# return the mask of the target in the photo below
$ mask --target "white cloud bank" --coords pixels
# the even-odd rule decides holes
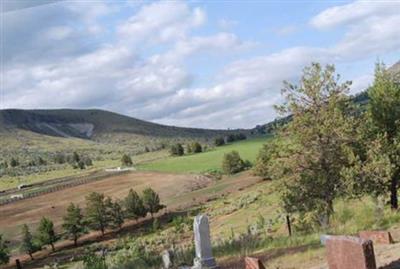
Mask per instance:
[[[190,6],[184,2],[163,2],[141,5],[136,12],[126,20],[116,23],[115,29],[101,45],[87,49],[87,36],[96,39],[103,33],[112,31],[98,21],[114,10],[105,3],[83,7],[66,3],[52,5],[51,10],[43,9],[44,18],[54,13],[82,23],[83,28],[56,20],[51,23],[41,22],[32,23],[29,27],[30,37],[17,49],[9,47],[10,53],[3,70],[4,79],[3,86],[3,107],[38,108],[83,107],[97,107],[116,111],[140,118],[168,124],[213,128],[250,127],[266,122],[274,117],[272,106],[280,100],[280,90],[283,80],[296,80],[303,67],[312,61],[342,63],[369,58],[374,55],[399,51],[400,45],[400,13],[392,11],[400,8],[400,4],[379,2],[369,3],[357,2],[327,9],[310,20],[310,25],[319,31],[326,31],[340,26],[346,30],[341,40],[329,47],[293,47],[270,54],[234,61],[225,66],[206,86],[196,85],[196,77],[187,66],[187,61],[194,57],[207,57],[211,60],[218,59],[219,55],[227,55],[253,48],[254,43],[245,41],[230,31],[233,25],[220,21],[221,31],[207,35],[195,34],[195,30],[207,25],[207,14],[202,8]],[[26,22],[32,22],[36,12],[25,11],[24,25],[11,14],[7,14],[6,21],[9,27],[9,37],[18,40],[18,29],[22,30]],[[356,79],[355,87],[361,89],[370,83],[371,75],[362,75]],[[36,42],[35,33],[41,33],[42,47]],[[35,53],[23,52],[31,44]],[[42,53],[48,48],[52,43],[50,53]],[[60,48],[56,50],[54,44],[59,44]],[[86,7],[89,12],[81,12]]]

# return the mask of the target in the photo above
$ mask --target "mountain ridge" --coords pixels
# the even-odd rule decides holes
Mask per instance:
[[[243,129],[225,130],[182,127],[170,126],[146,121],[109,111],[98,109],[5,109],[0,111],[0,131],[20,129],[46,135],[62,137],[73,137],[89,139],[103,134],[114,133],[129,133],[146,136],[167,137],[201,137],[208,138],[220,135],[239,132],[249,133],[251,130]]]

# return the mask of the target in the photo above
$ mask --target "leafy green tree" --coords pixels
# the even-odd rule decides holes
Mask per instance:
[[[387,182],[383,182],[379,185],[390,192],[390,202],[392,209],[399,209],[398,194],[398,189],[400,186],[400,105],[400,80],[393,75],[389,73],[383,64],[378,64],[376,68],[374,84],[368,92],[370,98],[369,107],[368,107],[373,126],[376,128],[376,134],[386,141],[381,142],[388,150],[386,154],[390,163],[390,165],[385,166],[390,170]]]
[[[222,168],[225,174],[234,174],[243,171],[247,168],[249,164],[242,160],[238,152],[237,151],[234,151],[224,154],[222,165]]]
[[[33,253],[39,250],[40,250],[40,246],[35,242],[34,241],[33,237],[29,230],[29,228],[25,223],[22,227],[22,240],[20,248],[22,252],[27,253],[33,261]]]
[[[201,153],[203,150],[201,144],[197,142],[193,142],[195,143],[192,143],[191,147],[191,151],[194,153]]]
[[[4,241],[1,233],[0,235],[0,265],[3,264],[7,264],[9,261],[10,256],[9,255],[9,251],[7,243],[5,240]]]
[[[378,63],[375,70],[375,79],[373,85],[368,91],[369,101],[363,133],[363,140],[365,143],[365,156],[361,156],[355,162],[358,168],[355,174],[350,174],[350,176],[357,177],[357,182],[363,191],[378,196],[390,194],[390,204],[392,209],[399,209],[398,194],[398,190],[400,186],[400,86],[400,80],[387,70],[384,64]]]
[[[261,177],[265,179],[275,179],[274,177],[275,173],[274,170],[278,164],[276,162],[280,155],[279,154],[281,150],[279,143],[279,139],[275,139],[264,145],[260,150],[256,159],[255,165],[253,169],[254,174]]]
[[[333,205],[336,198],[346,195],[347,191],[346,180],[342,172],[351,165],[350,157],[355,150],[358,139],[357,131],[359,124],[356,117],[357,113],[347,95],[351,82],[339,83],[340,76],[336,75],[334,66],[329,65],[324,68],[314,62],[310,67],[305,67],[303,76],[299,85],[295,85],[285,82],[285,86],[282,92],[286,100],[282,106],[277,107],[279,112],[283,115],[292,115],[292,120],[280,130],[279,135],[286,146],[281,148],[279,156],[274,156],[280,160],[279,170],[275,171],[283,180],[282,196],[283,206],[287,213],[297,212],[311,214],[321,225],[329,225],[329,220],[334,211]]]
[[[160,203],[160,199],[158,194],[151,188],[146,188],[143,192],[143,202],[144,206],[146,209],[146,211],[150,213],[152,218],[153,218],[153,214],[164,208],[165,206]]]
[[[127,196],[124,201],[126,216],[129,218],[137,220],[138,218],[146,216],[147,213],[145,208],[143,202],[142,198],[132,189],[131,188]]]
[[[77,246],[77,244],[79,237],[85,233],[86,233],[86,226],[83,219],[84,218],[81,212],[81,210],[79,206],[72,203],[68,206],[66,215],[63,218],[63,222],[62,226],[65,232],[66,236],[74,241],[74,246]]]
[[[88,225],[91,229],[101,231],[102,236],[105,234],[105,230],[109,225],[109,216],[108,214],[104,195],[95,192],[91,192],[86,198],[86,209],[85,220]]]
[[[226,138],[226,142],[229,143],[231,143],[235,141],[235,135],[233,134],[229,134]]]
[[[124,214],[123,210],[121,206],[121,202],[117,201],[113,202],[110,197],[106,197],[105,203],[107,208],[107,214],[109,217],[110,228],[116,228],[121,229],[124,222]]]
[[[41,220],[37,229],[37,237],[41,245],[50,245],[52,249],[52,251],[55,251],[54,243],[58,240],[58,237],[54,230],[54,226],[53,222],[49,219],[43,217]]]
[[[83,160],[81,160],[77,163],[77,167],[82,170],[86,168],[85,163]]]
[[[173,145],[172,145],[170,150],[170,154],[173,156],[180,156],[184,155],[184,149],[182,145],[183,144],[178,143]]]
[[[225,144],[225,141],[223,137],[220,137],[216,138],[214,142],[215,146],[221,146]]]
[[[132,166],[133,163],[131,157],[126,154],[124,154],[121,159],[121,162],[122,166]]]
[[[235,140],[246,140],[247,139],[246,135],[242,133],[237,133],[239,134],[235,134]]]

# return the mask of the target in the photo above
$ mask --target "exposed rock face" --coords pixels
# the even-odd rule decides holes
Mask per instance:
[[[373,242],[370,240],[365,240],[357,237],[345,236],[330,236],[326,243],[327,257],[329,269],[376,269],[376,264],[374,251],[373,246]]]

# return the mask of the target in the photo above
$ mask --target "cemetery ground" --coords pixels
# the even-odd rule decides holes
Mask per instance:
[[[199,181],[198,176],[149,172],[134,172],[127,175],[119,176],[90,184],[91,188],[104,192],[116,198],[126,194],[128,185],[140,190],[147,184],[159,191],[163,202],[167,205],[169,214],[163,211],[164,216],[160,216],[160,228],[153,232],[149,227],[153,226],[148,218],[137,223],[128,221],[120,233],[109,232],[104,238],[95,233],[86,235],[78,248],[72,248],[72,242],[64,241],[55,246],[60,250],[48,256],[47,250],[37,254],[34,263],[29,262],[24,268],[41,268],[45,265],[57,262],[64,269],[81,262],[70,262],[71,257],[81,255],[85,248],[100,249],[104,247],[112,248],[123,238],[128,237],[139,238],[158,248],[160,253],[171,238],[178,245],[188,246],[192,243],[193,233],[190,229],[191,223],[181,229],[172,223],[173,215],[192,216],[199,212],[208,214],[210,218],[211,238],[214,245],[214,255],[222,268],[243,268],[243,257],[249,255],[261,258],[267,267],[284,269],[295,268],[327,268],[324,248],[319,242],[320,233],[339,234],[357,234],[358,231],[368,229],[383,229],[391,231],[396,243],[392,245],[374,245],[378,265],[386,269],[398,268],[400,256],[400,215],[387,210],[380,211],[373,199],[352,200],[340,201],[336,204],[336,212],[329,230],[309,233],[297,227],[292,238],[288,237],[286,229],[279,206],[279,198],[275,189],[280,186],[275,182],[262,180],[246,172],[214,182],[204,179],[204,186],[187,184]],[[51,217],[59,224],[61,214],[56,218],[58,210],[67,205],[65,198],[72,199],[76,202],[83,202],[83,196],[86,191],[81,185],[74,190],[49,194],[59,198],[53,211],[46,201],[53,197],[36,197],[43,207],[34,211],[41,215],[49,212],[55,212]],[[14,218],[14,226],[21,216],[26,215],[27,220],[34,221],[33,217],[22,213],[23,209],[27,209],[34,204],[21,201],[13,205],[21,204],[13,210],[19,210]],[[233,238],[237,238],[247,234],[251,237],[232,244],[226,243]],[[260,234],[252,238],[249,231],[255,227]],[[179,186],[179,188],[167,188],[172,185]],[[118,186],[112,184],[119,181]],[[21,256],[25,261],[28,257]]]
[[[295,220],[294,235],[288,238],[284,217],[280,209],[278,189],[280,186],[278,181],[266,181],[254,176],[248,171],[231,176],[225,176],[219,180],[201,175],[206,171],[220,168],[221,160],[224,153],[236,149],[244,159],[254,160],[259,148],[266,142],[265,138],[240,142],[216,148],[204,153],[178,157],[165,157],[166,153],[148,153],[141,155],[144,161],[137,163],[139,171],[113,176],[100,180],[23,200],[0,207],[0,228],[6,239],[12,238],[11,243],[13,256],[22,259],[25,268],[41,268],[45,265],[59,264],[59,268],[70,268],[80,264],[80,260],[72,261],[72,257],[81,257],[87,247],[94,251],[104,248],[114,251],[125,240],[139,239],[160,252],[169,247],[171,240],[178,246],[188,249],[191,263],[193,257],[189,246],[193,243],[192,218],[199,212],[208,214],[210,218],[211,237],[214,248],[213,253],[222,268],[243,268],[243,257],[247,255],[260,257],[268,268],[280,269],[299,268],[315,269],[327,268],[324,247],[319,244],[319,234],[357,234],[359,230],[381,229],[390,230],[397,244],[385,246],[375,246],[378,265],[385,269],[399,268],[400,250],[400,214],[391,212],[387,207],[383,209],[369,196],[359,200],[340,200],[335,205],[335,212],[329,230],[319,230],[310,232],[308,226]],[[17,249],[20,228],[23,223],[28,223],[33,232],[42,215],[53,220],[58,232],[66,208],[71,201],[84,207],[84,196],[94,191],[116,198],[124,199],[130,188],[140,191],[148,186],[154,188],[160,195],[162,203],[167,204],[167,209],[159,213],[160,227],[154,230],[150,218],[134,221],[127,221],[120,232],[108,231],[103,238],[96,231],[83,236],[78,247],[74,248],[72,242],[66,240],[56,243],[56,253],[51,253],[46,249],[35,254],[35,261],[31,262],[27,256],[19,254]],[[177,216],[181,216],[184,220],[176,224]]]

